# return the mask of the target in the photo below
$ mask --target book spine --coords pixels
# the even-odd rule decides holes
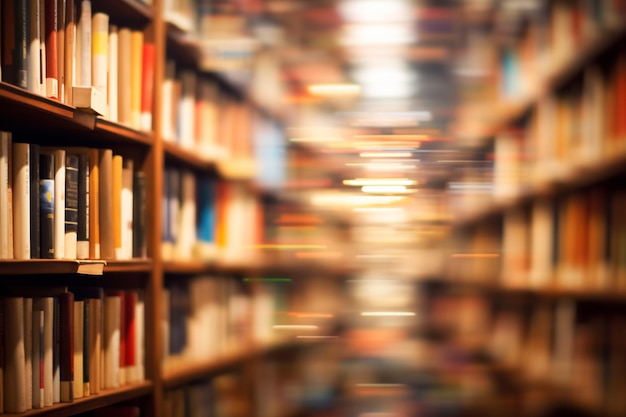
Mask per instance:
[[[55,172],[54,182],[55,186],[54,203],[54,259],[65,259],[65,212],[66,198],[65,194],[66,178],[66,150],[58,149],[53,152],[54,156]]]
[[[99,226],[100,220],[100,205],[99,201],[100,191],[100,178],[99,165],[100,157],[98,149],[91,149],[89,152],[89,257],[92,259],[100,259],[100,230]]]
[[[39,257],[45,259],[50,259],[54,258],[54,160],[52,155],[44,153],[40,155],[39,203],[40,213],[40,253]]]
[[[0,299],[0,412],[5,413],[4,398],[4,381],[6,373],[5,356],[5,315],[5,303],[3,299]]]
[[[142,78],[143,71],[142,66],[144,36],[142,31],[136,30],[131,31],[131,81],[130,85],[131,91],[131,123],[132,127],[138,130],[142,128],[141,118]]]
[[[59,328],[60,352],[60,401],[66,403],[74,401],[73,395],[74,391],[73,387],[74,375],[74,294],[69,292],[61,295],[59,300],[60,308],[60,324]]]
[[[77,259],[89,259],[89,226],[90,192],[89,188],[90,176],[90,162],[88,153],[84,152],[79,155],[78,178],[78,206],[77,217],[78,221],[77,230]]]
[[[134,165],[133,160],[126,157],[123,161],[121,200],[121,232],[122,244],[121,246],[123,259],[131,259],[133,254],[133,214],[134,210],[133,206],[134,202],[133,197],[133,187]]]
[[[41,68],[40,61],[40,44],[41,40],[40,27],[40,21],[41,17],[40,10],[40,0],[28,0],[29,2],[30,13],[29,18],[29,36],[28,41],[29,47],[28,90],[36,94],[40,94],[41,90],[41,76],[40,72]]]
[[[13,143],[13,202],[14,228],[13,232],[14,254],[14,259],[30,259],[30,176],[29,172],[30,152],[30,148],[29,144],[23,143]]]
[[[58,87],[58,65],[57,61],[58,55],[57,44],[58,22],[58,13],[57,0],[45,0],[45,21],[46,55],[46,97],[58,100],[59,96]]]
[[[9,200],[8,196],[9,190],[9,158],[12,151],[9,145],[10,141],[9,137],[10,133],[0,131],[0,225],[3,225],[0,229],[0,259],[9,259],[9,232],[8,228],[9,222]]]
[[[92,72],[91,68],[92,50],[92,9],[90,0],[81,0],[80,5],[80,16],[78,21],[76,37],[80,47],[77,46],[76,61],[76,66],[77,70],[76,77],[76,82],[78,86],[92,86]]]
[[[108,101],[108,119],[116,123],[118,120],[118,42],[118,27],[112,24],[109,29],[108,50],[108,81],[107,83],[108,93],[107,97]]]
[[[84,386],[83,375],[83,336],[84,314],[84,300],[74,300],[73,307],[74,311],[73,330],[73,335],[74,339],[73,346],[73,359],[74,363],[73,384],[73,398],[76,399],[82,398],[84,393],[83,390]]]
[[[89,355],[89,372],[90,392],[97,395],[100,391],[100,381],[101,367],[100,367],[102,351],[102,297],[98,298],[90,299],[90,325],[89,338],[90,342]]]
[[[15,41],[14,56],[13,60],[15,85],[24,89],[28,88],[28,57],[29,48],[28,41],[30,17],[29,14],[29,0],[16,0],[14,6],[14,15]]]
[[[33,367],[31,376],[32,378],[32,403],[34,409],[44,408],[44,389],[43,366],[43,353],[44,323],[44,312],[41,310],[34,310],[32,313],[32,360]]]
[[[77,259],[77,240],[78,218],[78,202],[79,198],[78,191],[78,173],[79,159],[77,155],[67,155],[66,159],[65,206],[65,246],[64,259]]]
[[[155,45],[150,43],[145,43],[143,46],[142,71],[141,80],[142,84],[141,91],[141,130],[148,131],[152,131],[152,123],[153,103],[155,75],[156,53]]]
[[[136,330],[135,339],[135,365],[137,369],[137,381],[143,381],[145,378],[144,355],[145,327],[144,321],[145,315],[145,304],[143,294],[142,292],[137,292],[137,300],[135,314],[135,326]]]
[[[46,9],[46,0],[39,0],[39,11],[40,15],[39,22],[39,31],[40,35],[39,50],[39,61],[40,67],[38,71],[39,75],[39,83],[40,87],[39,94],[45,97],[46,95],[46,25],[45,11]]]
[[[64,70],[65,90],[64,94],[65,98],[65,103],[69,105],[73,104],[72,95],[72,88],[74,85],[74,69],[75,43],[76,30],[75,23],[76,19],[75,2],[74,0],[65,0],[65,37]]]
[[[99,171],[99,209],[100,253],[102,259],[115,259],[115,250],[113,213],[114,209],[113,178],[113,155],[110,149],[100,150]]]
[[[57,0],[57,63],[58,85],[58,98],[61,103],[66,103],[65,76],[65,42],[66,10],[67,4],[66,6],[67,1],[74,1],[72,0]]]
[[[83,396],[87,397],[91,395],[90,388],[90,327],[91,323],[90,308],[91,306],[88,298],[84,300],[83,321],[83,362],[82,366],[83,374]]]
[[[40,240],[40,230],[41,225],[40,214],[40,192],[39,188],[40,176],[40,165],[39,163],[40,149],[39,145],[30,144],[29,163],[30,187],[30,220],[31,224],[30,229],[30,244],[31,258],[34,259],[40,258],[41,241]]]
[[[197,194],[198,198],[198,237],[201,242],[206,243],[214,243],[215,239],[215,205],[214,188],[212,180],[207,177],[201,177],[198,182],[198,190]]]
[[[5,336],[4,341],[5,360],[4,399],[4,413],[22,413],[26,411],[25,380],[24,365],[25,361],[24,340],[24,315],[23,298],[19,297],[8,297],[4,299],[5,308],[4,321]]]
[[[133,184],[133,258],[147,258],[146,215],[146,201],[147,197],[146,190],[146,178],[145,173],[138,171],[135,174]]]
[[[109,36],[108,32],[109,26],[109,16],[103,13],[94,13],[92,20],[92,78],[93,86],[102,92],[106,96],[108,93],[107,83],[108,57],[108,50]]]
[[[127,384],[126,354],[127,342],[126,338],[125,325],[126,321],[125,300],[125,295],[124,291],[118,291],[117,293],[120,300],[119,307],[120,307],[119,314],[119,346],[118,357],[119,361],[118,365],[119,371],[119,386],[123,386]]]
[[[138,298],[136,292],[129,291],[125,293],[124,300],[125,304],[124,309],[124,321],[125,343],[125,359],[124,363],[126,368],[126,383],[134,383],[138,381],[136,358],[136,329],[137,325],[135,315]]]
[[[15,84],[15,74],[14,55],[16,28],[15,27],[15,6],[14,2],[6,2],[2,2],[2,81],[12,84]]]
[[[120,352],[120,319],[121,297],[118,295],[107,295],[104,298],[104,329],[103,348],[104,356],[103,360],[104,384],[101,388],[108,389],[116,388],[120,386],[119,376]]]
[[[61,401],[60,392],[60,304],[58,298],[53,298],[53,356],[52,360],[53,374],[53,403],[58,403]]]
[[[119,28],[118,33],[118,59],[117,57],[118,68],[117,72],[118,78],[118,104],[117,108],[118,112],[118,122],[128,126],[132,126],[132,106],[131,102],[132,86],[132,65],[133,61],[132,56],[132,41],[131,30],[127,28]]]
[[[112,222],[113,229],[114,257],[117,259],[123,259],[122,248],[122,193],[123,171],[123,157],[120,155],[114,155],[112,161],[112,201],[113,205]]]
[[[26,384],[25,391],[26,410],[33,408],[33,400],[34,396],[33,389],[35,387],[39,388],[38,383],[36,384],[33,380],[38,364],[33,362],[33,340],[34,338],[33,331],[38,329],[38,327],[33,325],[33,298],[24,298],[23,307],[24,313],[24,340],[25,362],[25,380]],[[39,362],[38,357],[36,362]],[[36,377],[38,379],[38,372]]]
[[[53,359],[54,339],[54,297],[46,297],[42,300],[44,315],[44,325],[43,348],[43,366],[44,388],[44,404],[46,407],[52,405],[54,401],[54,366]]]

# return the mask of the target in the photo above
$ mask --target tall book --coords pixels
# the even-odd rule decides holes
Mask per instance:
[[[194,173],[190,171],[184,170],[181,176],[181,198],[182,202],[180,206],[179,236],[176,242],[176,259],[191,258],[197,240],[196,207],[196,181]]]
[[[4,329],[5,333],[4,342],[5,361],[4,366],[4,402],[4,412],[9,413],[22,413],[26,411],[25,378],[25,372],[24,327],[23,323],[24,319],[23,297],[8,297],[4,299]]]
[[[50,259],[54,258],[54,188],[55,184],[54,179],[54,159],[52,155],[47,153],[42,153],[40,156],[39,166],[40,174],[39,184],[40,232],[40,253],[39,257],[43,259]]]
[[[152,131],[152,123],[153,103],[155,75],[156,55],[156,49],[154,44],[150,43],[145,43],[143,46],[142,69],[141,80],[142,85],[141,90],[141,130],[148,131]]]
[[[26,143],[13,143],[13,203],[14,225],[13,235],[14,249],[14,259],[30,259],[30,230],[31,226],[30,219],[30,175],[29,171],[30,159],[30,146]]]
[[[54,259],[65,259],[65,215],[66,195],[65,191],[66,181],[66,151],[62,149],[57,149],[52,152],[54,156],[55,172],[54,183],[55,183],[54,206]]]
[[[12,150],[10,136],[9,132],[0,131],[0,196],[3,196],[0,199],[0,259],[9,259],[9,249],[13,242],[9,240],[9,224],[13,222],[9,218],[9,187],[10,183],[9,170],[9,159],[11,158]]]
[[[103,294],[101,288],[89,288],[84,292],[85,301],[89,306],[89,325],[88,336],[86,336],[88,348],[83,353],[88,356],[88,360],[89,366],[84,368],[85,373],[88,377],[90,394],[98,394],[101,388],[100,383],[101,374],[102,370],[100,365],[102,356],[102,329],[103,319],[102,312]]]
[[[40,167],[39,163],[40,149],[39,145],[35,144],[30,144],[29,163],[30,187],[30,219],[31,223],[30,230],[30,242],[31,258],[34,259],[40,258],[40,251],[41,247],[40,236],[40,194],[39,190],[40,174]]]
[[[115,255],[113,256],[117,259],[123,259],[122,238],[122,189],[123,167],[124,158],[120,155],[114,155],[112,161],[112,197],[113,209],[112,218],[114,250]]]
[[[24,327],[24,341],[25,363],[25,381],[26,385],[25,390],[25,394],[26,410],[33,408],[34,388],[39,389],[39,363],[34,363],[33,360],[33,356],[34,330],[38,332],[38,326],[33,326],[33,299],[25,296],[23,304],[24,314],[24,319],[23,323]],[[35,367],[37,367],[36,376],[35,375]],[[39,362],[39,356],[37,356],[37,361]]]
[[[64,103],[66,102],[65,79],[65,37],[66,15],[67,2],[72,0],[57,0],[57,63],[58,85],[58,97],[59,101]]]
[[[123,161],[122,175],[121,204],[121,258],[117,259],[131,259],[133,255],[133,215],[134,211],[133,206],[134,202],[133,197],[133,185],[134,165],[133,160],[129,158],[125,158]]]
[[[215,245],[216,211],[215,186],[212,179],[207,176],[200,176],[197,182],[198,186],[197,197],[198,197],[197,220],[198,241],[196,249],[197,255],[202,258],[209,258],[213,256],[216,250]]]
[[[59,298],[53,298],[53,314],[54,318],[53,325],[53,403],[57,403],[61,402],[60,377],[60,345],[61,347],[60,338],[60,302]]]
[[[102,259],[115,259],[114,223],[113,218],[114,205],[113,184],[113,155],[111,149],[103,149],[99,151],[99,202],[99,218],[100,254]]]
[[[78,220],[78,204],[79,196],[78,191],[79,171],[79,158],[77,155],[68,153],[66,157],[65,206],[65,246],[64,259],[77,259],[77,242]]]
[[[147,226],[146,202],[147,198],[146,189],[146,174],[140,171],[136,171],[134,176],[133,185],[133,240],[132,238],[133,248],[132,258],[147,258]]]
[[[142,84],[143,50],[144,36],[142,31],[138,30],[133,30],[131,33],[131,81],[130,85],[131,93],[131,123],[132,127],[138,130],[142,128],[142,124],[141,120],[142,110],[141,106],[142,102]]]
[[[92,61],[92,84],[106,96],[108,92],[108,76],[107,72],[108,68],[108,59],[109,53],[108,49],[109,39],[109,15],[102,13],[94,13],[92,20],[92,49],[91,53]]]
[[[120,387],[119,372],[120,374],[120,339],[121,325],[120,321],[121,299],[121,292],[115,292],[110,294],[106,294],[104,298],[104,325],[103,340],[104,364],[103,368],[104,374],[104,386],[101,388],[108,389]]]
[[[90,149],[89,152],[89,233],[89,257],[92,259],[100,259],[100,204],[99,200],[100,192],[100,174],[99,170],[100,152],[98,149]]]
[[[76,72],[75,77],[77,86],[92,86],[92,70],[91,66],[92,52],[92,9],[90,0],[80,0],[80,8],[77,14],[78,19],[76,27],[76,64],[75,68]]]
[[[12,84],[15,84],[15,73],[14,56],[16,29],[15,26],[15,2],[2,2],[2,67],[2,81]]]
[[[40,310],[33,310],[31,313],[32,347],[31,354],[31,361],[33,366],[31,372],[31,390],[31,399],[33,408],[37,409],[45,407],[44,399],[45,395],[44,383],[44,368],[43,370],[44,360],[44,312]]]
[[[74,367],[73,382],[73,398],[76,399],[82,398],[84,393],[83,367],[84,343],[84,300],[77,295],[76,294],[73,306],[74,311],[73,332],[74,341],[73,346]]]
[[[108,92],[107,96],[108,104],[108,111],[107,115],[109,120],[116,122],[118,121],[118,42],[118,28],[114,25],[110,25],[109,29],[108,48],[108,62],[107,60],[108,69],[107,73],[108,75],[107,86]]]
[[[40,11],[39,26],[40,39],[39,46],[39,60],[40,68],[38,72],[39,74],[40,94],[46,98],[46,76],[47,72],[46,33],[46,18],[45,13],[47,0],[39,0],[39,13]]]
[[[76,20],[76,16],[75,1],[69,0],[63,0],[65,3],[65,33],[64,62],[64,71],[65,89],[64,93],[65,103],[72,106],[72,90],[74,83],[74,61],[76,41],[76,28],[75,24]]]
[[[73,388],[74,374],[74,294],[70,292],[62,294],[59,298],[60,322],[59,328],[60,352],[60,398],[61,402],[73,402],[73,398],[74,390]]]
[[[59,99],[58,64],[57,36],[58,28],[58,7],[57,0],[45,0],[45,16],[46,68],[46,75],[45,79],[46,91],[46,98]]]
[[[38,297],[33,300],[33,309],[38,310],[43,312],[44,321],[42,345],[43,345],[42,356],[43,359],[42,368],[44,395],[43,401],[45,406],[51,406],[53,403],[53,373],[54,371],[53,356],[54,308],[54,297]]]
[[[181,71],[182,92],[180,101],[179,118],[179,134],[178,138],[181,146],[187,148],[193,148],[196,143],[195,129],[196,125],[195,109],[196,97],[196,91],[197,77],[195,72],[190,70]]]
[[[138,301],[138,294],[133,291],[128,291],[124,293],[124,324],[123,328],[125,343],[125,349],[123,353],[125,355],[124,364],[126,383],[130,384],[138,382],[138,372],[136,360],[137,358],[136,351],[137,347],[136,342],[137,330],[136,313],[136,309]]]
[[[137,294],[137,300],[135,310],[135,362],[137,377],[137,381],[143,381],[145,378],[144,353],[145,335],[145,303],[143,294],[140,290]]]
[[[28,53],[29,57],[28,78],[28,90],[36,94],[41,94],[41,84],[40,79],[41,75],[40,54],[41,37],[40,30],[40,19],[42,18],[40,12],[40,0],[29,0],[29,20]]]
[[[17,86],[24,89],[28,89],[28,69],[29,47],[28,43],[29,33],[28,29],[30,19],[29,0],[16,0],[14,6],[14,12],[15,44],[13,57],[14,77],[14,81]]]
[[[91,327],[90,318],[91,320],[90,310],[91,306],[88,299],[83,298],[83,346],[82,377],[83,397],[91,396],[90,379],[90,335]]]
[[[133,62],[132,51],[132,36],[130,28],[120,28],[118,32],[118,56],[117,61],[118,65],[118,69],[117,73],[118,77],[118,104],[117,108],[118,112],[118,122],[128,126],[132,126],[132,66]]]
[[[77,259],[89,259],[89,248],[90,243],[89,240],[90,236],[89,232],[90,196],[89,181],[90,183],[90,158],[89,151],[79,153],[78,176],[78,209],[77,213],[78,217],[77,234]]]

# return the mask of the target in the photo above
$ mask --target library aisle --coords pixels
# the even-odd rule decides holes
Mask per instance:
[[[626,219],[626,1],[619,0],[0,0],[0,416],[83,417],[626,417]]]

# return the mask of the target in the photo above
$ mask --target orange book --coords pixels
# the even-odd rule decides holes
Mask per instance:
[[[100,259],[100,231],[99,224],[100,220],[99,211],[99,198],[100,194],[99,179],[99,153],[98,149],[90,149],[89,152],[89,214],[89,255],[90,259]]]
[[[113,215],[112,219],[113,233],[113,240],[116,258],[120,257],[122,249],[122,224],[121,205],[123,166],[123,157],[120,155],[113,155],[112,176],[112,187]]]
[[[155,72],[156,52],[155,45],[150,43],[143,44],[142,72],[141,79],[142,83],[141,88],[141,130],[146,131],[152,131],[153,98],[154,92],[154,78]]]
[[[143,71],[142,66],[144,37],[143,32],[137,30],[131,31],[131,78],[130,87],[131,91],[130,95],[131,99],[131,126],[135,129],[141,129],[142,125],[141,120],[142,83],[142,77]]]
[[[46,97],[54,99],[59,99],[58,65],[57,34],[58,29],[57,0],[45,0],[45,22],[46,62],[46,78],[45,82],[46,90]]]

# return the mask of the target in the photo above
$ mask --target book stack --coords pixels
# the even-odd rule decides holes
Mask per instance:
[[[21,413],[31,409],[44,408],[60,402],[69,402],[144,380],[144,303],[142,293],[135,291],[104,291],[100,288],[83,287],[69,290],[65,287],[55,288],[11,288],[11,294],[0,299],[2,334],[2,375],[1,382],[4,401],[2,413]]]
[[[0,232],[0,259],[120,259],[143,258],[147,257],[145,221],[146,179],[144,172],[134,170],[133,159],[113,154],[111,149],[75,148],[57,148],[16,141],[10,132],[0,132],[0,214],[2,225]]]

